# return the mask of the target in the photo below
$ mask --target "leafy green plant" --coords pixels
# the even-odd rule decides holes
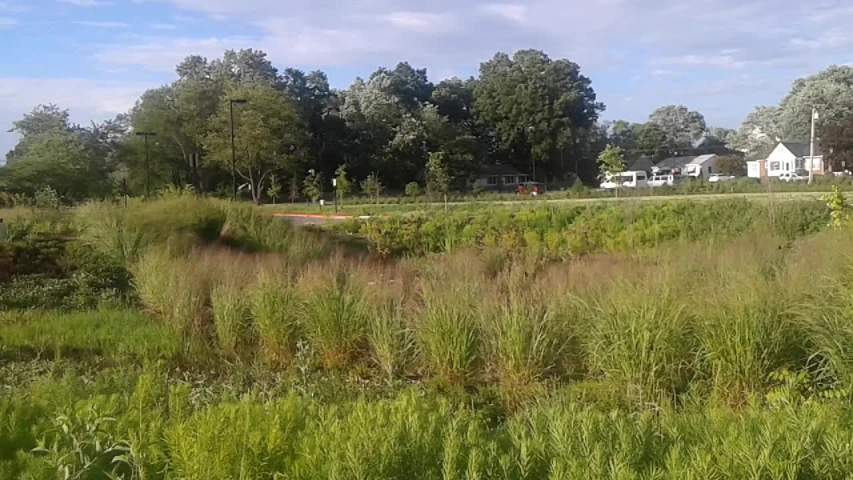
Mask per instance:
[[[273,200],[273,204],[276,204],[277,199],[282,191],[282,187],[279,181],[278,177],[275,173],[271,173],[269,177],[269,185],[265,193]]]
[[[408,197],[417,197],[421,195],[422,191],[420,185],[416,182],[409,182],[405,187],[405,195]]]

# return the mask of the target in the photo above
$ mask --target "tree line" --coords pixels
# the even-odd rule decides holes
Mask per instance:
[[[810,98],[813,80],[798,80],[783,106],[756,110],[738,131],[708,127],[702,114],[680,105],[664,106],[652,112],[646,123],[602,122],[599,117],[605,108],[577,64],[565,59],[553,59],[539,50],[521,50],[510,56],[500,52],[481,64],[477,77],[430,82],[426,71],[402,61],[392,69],[380,67],[367,78],[356,78],[347,89],[333,89],[323,71],[278,70],[261,50],[226,51],[221,59],[188,56],[177,67],[174,82],[146,91],[129,111],[103,123],[82,126],[71,123],[68,112],[55,105],[41,105],[12,124],[12,131],[20,134],[20,142],[6,155],[6,165],[0,169],[0,188],[12,193],[31,194],[47,186],[69,201],[108,196],[124,185],[131,195],[169,186],[191,185],[210,194],[230,195],[235,180],[257,202],[263,197],[316,198],[331,190],[332,178],[349,190],[360,187],[366,194],[426,190],[439,194],[462,187],[488,165],[509,164],[543,182],[565,182],[575,178],[594,184],[598,173],[597,158],[608,144],[623,149],[627,158],[644,154],[659,158],[685,153],[751,151],[754,137],[770,138],[778,125],[801,130],[802,118],[792,113]],[[820,82],[852,77],[849,67],[834,67],[818,75]],[[833,90],[835,97],[853,96]]]

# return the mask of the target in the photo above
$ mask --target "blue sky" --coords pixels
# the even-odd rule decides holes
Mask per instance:
[[[346,87],[356,75],[366,76],[379,66],[392,66],[403,59],[428,70],[432,80],[475,74],[479,64],[497,52],[534,47],[578,63],[607,107],[604,118],[643,121],[656,106],[682,103],[703,113],[710,125],[736,127],[754,106],[777,103],[795,78],[815,72],[831,64],[853,64],[853,3],[848,0],[805,1],[797,0],[432,0],[428,2],[409,0],[0,0],[0,153],[10,149],[16,138],[5,132],[11,122],[40,103],[56,103],[71,110],[74,121],[102,120],[128,110],[144,89],[172,81],[174,66],[187,54],[219,57],[225,49],[256,48],[266,51],[276,66],[326,70],[334,87]]]

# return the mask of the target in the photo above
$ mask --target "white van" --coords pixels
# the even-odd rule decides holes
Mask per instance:
[[[600,186],[605,189],[626,188],[639,188],[648,186],[648,178],[645,171],[628,171],[616,174],[607,174],[605,181]]]
[[[655,175],[651,177],[648,181],[648,186],[654,188],[665,186],[674,186],[681,181],[681,175],[674,174],[669,174],[667,175]]]

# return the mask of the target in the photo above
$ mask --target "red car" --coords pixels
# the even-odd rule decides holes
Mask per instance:
[[[516,190],[516,194],[530,194],[536,196],[545,192],[545,188],[541,183],[535,182],[527,182],[518,186]]]

